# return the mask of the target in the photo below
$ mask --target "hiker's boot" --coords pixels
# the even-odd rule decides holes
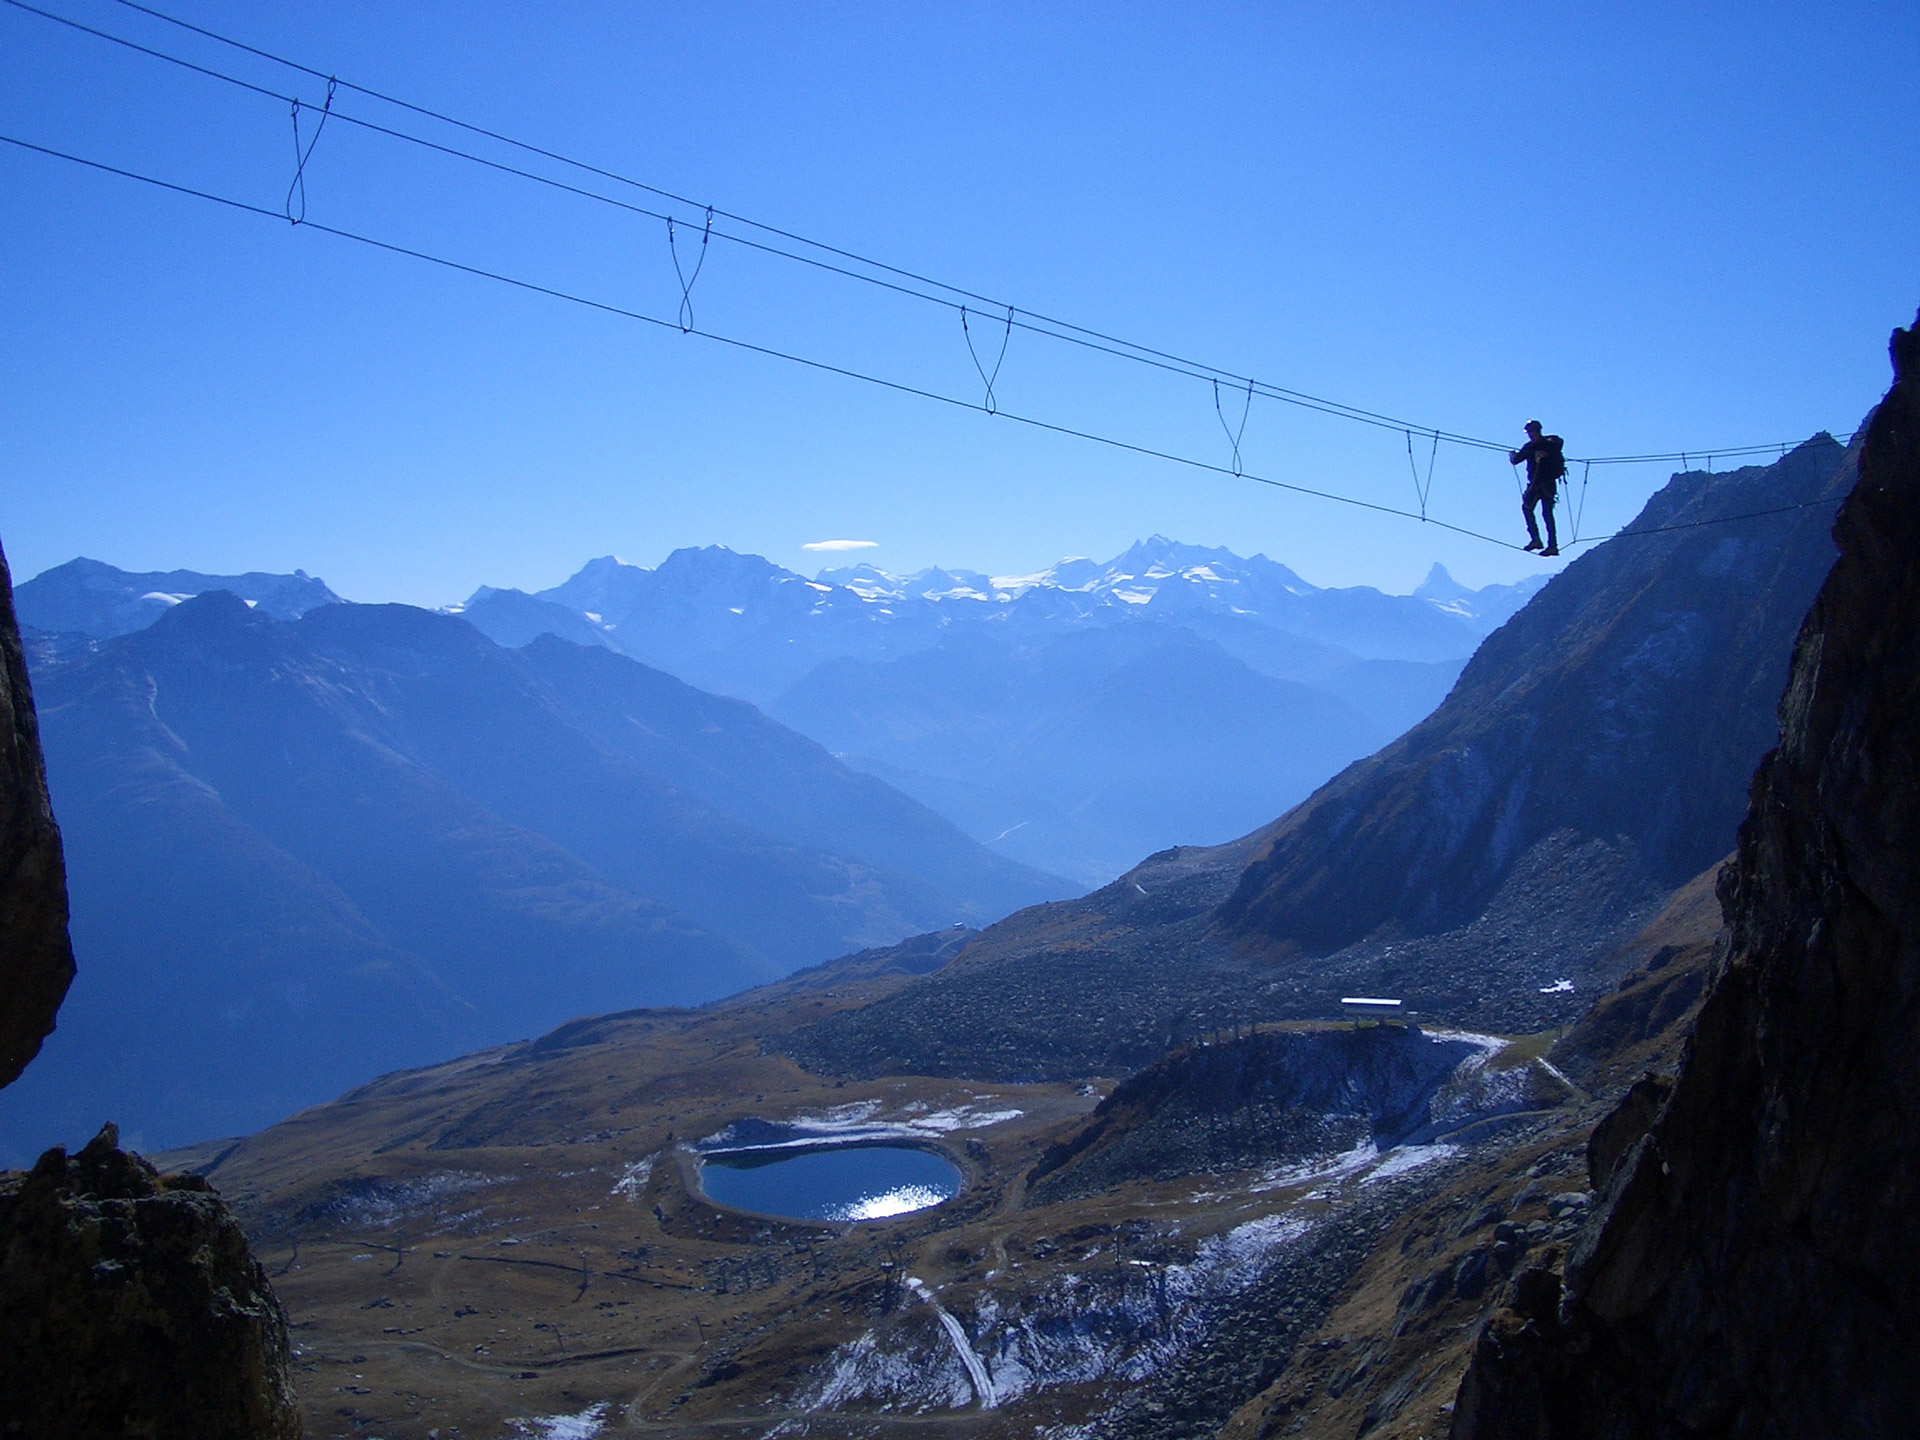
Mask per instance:
[[[1538,538],[1533,538],[1522,548],[1527,551],[1537,551],[1542,549],[1542,545]]]

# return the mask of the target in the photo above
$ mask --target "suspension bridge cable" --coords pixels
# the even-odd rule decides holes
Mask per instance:
[[[747,352],[987,416],[996,416],[1039,430],[1218,475],[1249,480],[1276,489],[1430,525],[1502,548],[1521,551],[1524,547],[1477,530],[1396,507],[1228,467],[945,394],[661,317],[308,219],[300,226],[388,253],[666,330],[672,330]],[[286,214],[256,204],[163,179],[0,133],[0,143],[99,172],[270,220],[283,221]],[[1837,501],[1838,496],[1743,514],[1624,531],[1575,544],[1598,544],[1600,538],[1625,538],[1726,523],[1800,510]]]
[[[1591,537],[1569,541],[1562,549],[1568,549],[1648,536],[1709,527],[1797,512],[1843,502],[1847,497],[1843,495],[1831,495],[1764,509],[1654,526],[1626,526],[1610,535]]]
[[[299,226],[379,250],[616,316],[953,407],[1017,422],[1028,427],[1199,470],[1247,480],[1281,490],[1416,521],[1423,519],[1415,512],[1248,472],[1235,477],[1229,468],[1195,458],[975,402],[720,333],[696,328],[629,308],[308,219]],[[170,181],[0,133],[3,144],[249,214],[284,222],[284,212]],[[1424,522],[1490,544],[1518,551],[1521,547],[1486,533],[1428,517]]]
[[[986,300],[990,306],[1008,311],[1007,327],[1204,382],[1230,381],[1234,388],[1301,408],[1387,430],[1406,429],[1407,422],[1340,402],[1256,380],[1034,312]],[[768,233],[969,299],[984,299],[971,292],[714,207],[705,207],[670,192],[335,77],[126,0],[117,2],[337,86],[503,143]],[[356,127],[543,186],[672,225],[680,218],[334,109],[332,117]],[[3,0],[8,5],[119,46],[262,96],[299,106],[297,98],[52,12],[23,0]],[[948,298],[709,226],[711,237],[964,314],[966,301]],[[1460,446],[1494,451],[1506,448],[1497,442],[1422,426],[1414,427]]]
[[[1007,312],[1006,326],[1205,382],[1227,381],[1253,395],[1378,428],[1417,431],[1440,442],[1492,452],[1508,451],[1503,443],[1423,425],[1254,378],[1030,310],[742,215],[703,204],[646,182],[333,75],[134,0],[114,0],[125,8],[252,56],[417,115],[705,213],[710,236],[963,313],[969,300]],[[688,221],[335,110],[332,117],[380,134],[578,196],[671,223]],[[131,41],[20,0],[4,0],[9,5],[200,74],[298,106],[301,102],[240,78]],[[1656,454],[1576,457],[1592,464],[1648,464],[1702,457],[1757,455],[1790,448],[1777,442]],[[717,217],[912,283],[903,285],[711,226]]]

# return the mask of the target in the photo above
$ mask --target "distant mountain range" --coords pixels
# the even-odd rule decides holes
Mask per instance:
[[[292,620],[319,606],[341,600],[323,581],[297,570],[290,576],[258,572],[222,576],[184,570],[131,573],[91,559],[79,558],[42,573],[16,589],[16,605],[22,629],[87,636],[98,641],[144,629],[176,605],[205,592],[223,589],[272,618]]]
[[[850,657],[883,662],[922,650],[951,635],[981,630],[1028,643],[1130,620],[1225,621],[1228,634],[1252,625],[1322,647],[1297,651],[1297,662],[1378,659],[1427,662],[1461,661],[1546,581],[1544,576],[1476,591],[1458,586],[1439,565],[1413,596],[1390,596],[1369,587],[1320,588],[1263,555],[1246,560],[1225,549],[1189,546],[1155,535],[1105,564],[1076,557],[1032,576],[1004,577],[935,568],[902,577],[865,565],[824,570],[812,580],[762,559],[715,546],[677,550],[652,571],[607,557],[592,561],[562,585],[533,594],[482,587],[462,609],[478,628],[507,644],[550,627],[565,638],[603,643],[705,687],[768,703],[823,661]]]
[[[53,801],[65,833],[80,974],[40,1065],[6,1096],[8,1141],[50,1121],[75,1136],[109,1112],[153,1143],[251,1128],[380,1072],[538,1030],[573,1015],[641,1005],[702,1002],[841,953],[954,923],[979,924],[1075,887],[989,853],[930,811],[738,701],[709,695],[623,656],[545,637],[517,651],[500,648],[460,619],[407,607],[324,604],[286,621],[223,590],[167,607],[156,623],[35,671]]]
[[[456,612],[503,647],[520,648],[545,635],[626,655],[709,691],[740,697],[937,812],[1001,856],[1090,886],[1105,883],[1147,853],[1170,844],[1220,842],[1272,819],[1332,774],[1425,718],[1448,692],[1467,656],[1536,592],[1546,577],[1470,590],[1437,565],[1413,595],[1311,585],[1284,564],[1154,536],[1106,563],[1071,558],[1037,574],[1007,577],[939,567],[900,577],[866,564],[823,570],[813,579],[720,546],[677,550],[655,570],[604,557],[538,595],[482,586]],[[42,662],[75,658],[205,590],[227,589],[269,615],[289,620],[340,597],[306,574],[219,576],[183,571],[131,574],[79,559],[22,584],[18,594],[29,647]]]
[[[1545,577],[1469,591],[1437,565],[1413,596],[1313,586],[1281,563],[1152,537],[1106,563],[1070,558],[1041,573],[1011,578],[937,568],[902,577],[865,565],[823,570],[815,580],[718,546],[677,551],[653,571],[602,557],[556,588],[534,594],[482,587],[460,613],[503,645],[520,645],[543,633],[618,650],[708,688],[749,698],[858,767],[889,780],[1000,853],[1092,885],[1106,882],[1148,851],[1173,843],[1227,840],[1287,808],[1340,768],[1425,717],[1447,692],[1466,657],[1545,582]]]

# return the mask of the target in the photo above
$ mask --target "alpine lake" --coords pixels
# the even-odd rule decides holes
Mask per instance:
[[[807,1148],[772,1147],[710,1153],[701,1157],[700,1184],[708,1198],[732,1208],[791,1219],[847,1222],[884,1219],[929,1208],[954,1197],[961,1187],[962,1174],[951,1161],[926,1149],[902,1144],[846,1144]]]

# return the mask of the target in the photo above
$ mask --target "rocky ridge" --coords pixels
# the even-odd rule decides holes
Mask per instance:
[[[1594,1155],[1600,1203],[1563,1263],[1539,1263],[1519,1275],[1479,1341],[1454,1414],[1455,1440],[1888,1435],[1907,1431],[1920,1402],[1911,1344],[1920,1309],[1920,1149],[1910,1120],[1920,1102],[1920,705],[1920,562],[1920,322],[1893,335],[1894,385],[1857,440],[1859,481],[1834,523],[1840,556],[1800,631],[1779,713],[1779,745],[1757,771],[1736,857],[1719,887],[1732,931],[1728,955],[1704,1003],[1683,1066],[1669,1093],[1631,1092]]]
[[[1853,483],[1853,460],[1823,434],[1768,467],[1676,476],[1618,536],[1579,558],[1479,648],[1441,708],[1399,740],[1340,775],[1270,828],[1219,918],[1227,935],[1272,954],[1326,954],[1374,935],[1417,936],[1446,932],[1474,919],[1533,847],[1561,832],[1617,850],[1623,869],[1664,892],[1724,855],[1744,807],[1747,778],[1771,737],[1771,708],[1784,680],[1789,642],[1832,561],[1824,500],[1837,501]]]

